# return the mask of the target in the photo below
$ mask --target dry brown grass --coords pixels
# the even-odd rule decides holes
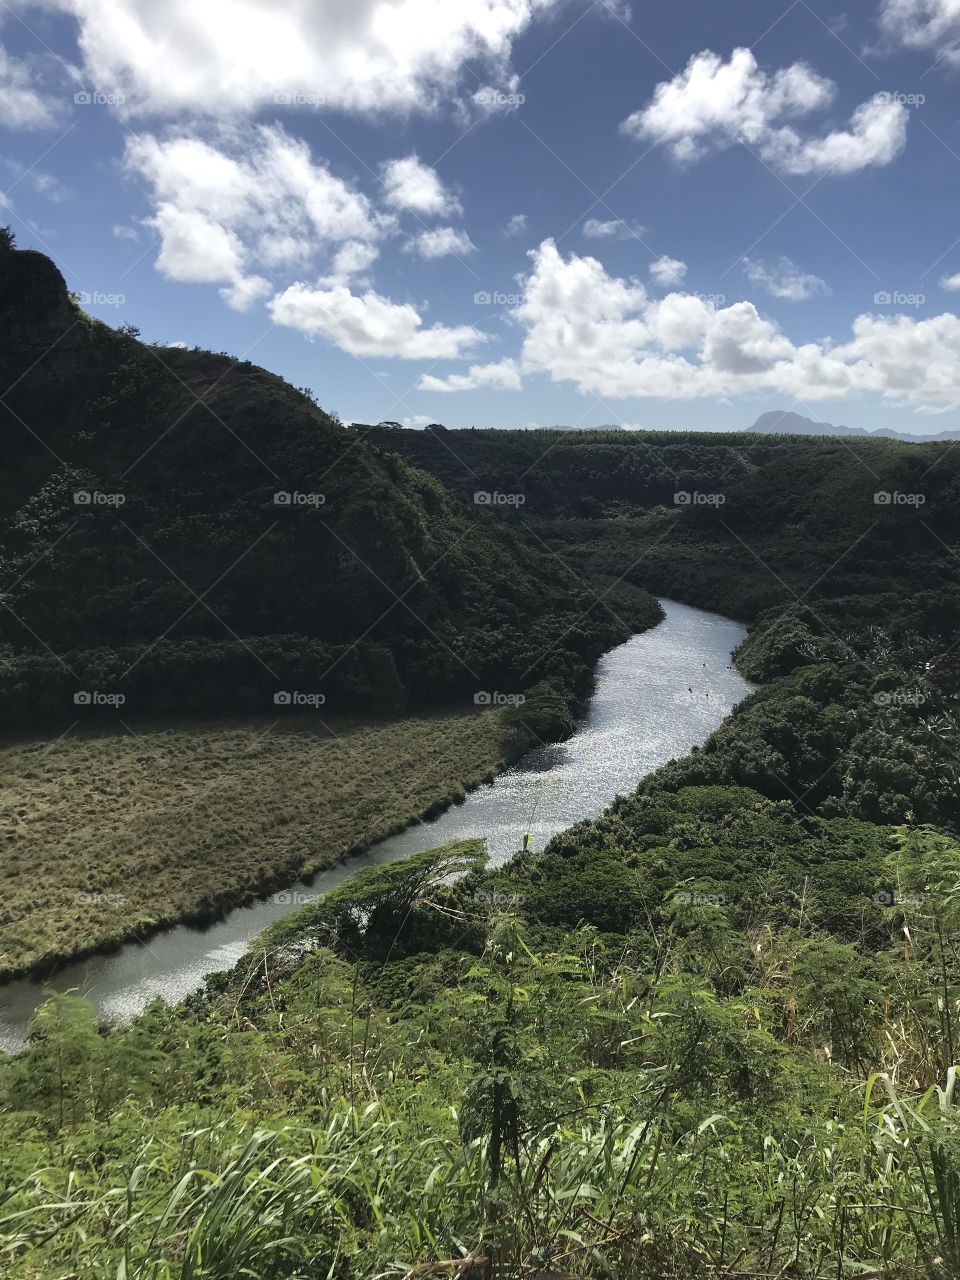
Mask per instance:
[[[267,891],[375,842],[493,775],[508,762],[509,746],[497,712],[456,712],[371,724],[305,715],[270,721],[176,725],[123,734],[99,733],[0,749],[0,973],[7,974],[104,946],[175,920],[217,913],[254,890]]]

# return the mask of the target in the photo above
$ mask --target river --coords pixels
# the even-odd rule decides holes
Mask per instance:
[[[663,599],[664,621],[605,654],[597,667],[596,690],[582,724],[567,742],[533,750],[506,772],[430,822],[418,824],[288,890],[230,912],[223,920],[204,927],[176,926],[143,942],[126,944],[114,952],[67,965],[41,981],[22,979],[0,986],[0,1048],[13,1053],[23,1046],[25,1028],[46,989],[82,991],[109,1020],[130,1019],[157,995],[173,1004],[199,988],[208,974],[234,966],[263,928],[364,867],[383,863],[460,838],[484,835],[493,863],[505,861],[520,847],[524,833],[530,833],[533,848],[541,849],[551,836],[576,822],[598,816],[618,794],[632,791],[644,776],[701,743],[751,690],[732,665],[731,652],[746,635],[741,625],[716,615]]]

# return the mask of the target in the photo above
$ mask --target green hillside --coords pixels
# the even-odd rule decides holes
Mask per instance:
[[[580,697],[599,653],[660,616],[650,597],[617,588],[614,612],[541,546],[453,497],[436,480],[376,445],[358,440],[303,394],[251,363],[211,352],[145,346],[133,332],[110,330],[78,309],[48,258],[0,246],[0,380],[9,390],[1,403],[5,466],[0,497],[0,575],[5,585],[0,623],[0,712],[11,729],[72,721],[77,692],[92,695],[82,715],[97,714],[97,695],[122,696],[127,717],[160,712],[267,713],[279,691],[323,694],[330,709],[389,711],[467,699],[480,690],[529,688],[543,676],[546,653],[552,679]]]

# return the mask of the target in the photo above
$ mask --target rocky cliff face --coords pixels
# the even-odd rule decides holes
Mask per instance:
[[[0,394],[4,399],[14,383],[28,379],[34,384],[41,379],[58,381],[75,376],[83,370],[85,357],[92,345],[92,321],[71,301],[63,276],[51,260],[38,252],[8,248],[0,251]]]

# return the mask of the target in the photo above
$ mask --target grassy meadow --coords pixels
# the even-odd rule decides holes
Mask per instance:
[[[429,811],[463,797],[464,791],[499,772],[511,754],[510,738],[497,712],[457,712],[375,723],[300,716],[268,721],[179,725],[118,734],[113,731],[5,747],[0,754],[0,974],[7,975],[119,941],[182,918],[213,914],[253,892],[269,890],[381,839]]]

